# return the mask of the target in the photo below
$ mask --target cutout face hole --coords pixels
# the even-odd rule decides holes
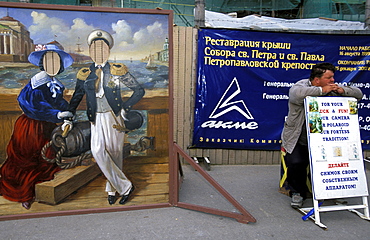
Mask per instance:
[[[61,64],[60,57],[58,53],[51,51],[49,51],[45,53],[43,57],[43,66],[45,71],[49,76],[53,76],[57,75],[60,70],[61,66]]]
[[[96,40],[92,42],[89,49],[91,59],[97,64],[100,65],[104,63],[108,60],[110,52],[110,50],[108,44],[103,40]]]

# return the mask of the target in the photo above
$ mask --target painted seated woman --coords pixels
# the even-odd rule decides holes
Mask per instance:
[[[0,194],[5,198],[12,201],[20,202],[26,209],[30,208],[35,196],[35,186],[37,183],[50,180],[54,178],[54,174],[61,169],[55,164],[47,162],[42,158],[41,151],[45,144],[50,141],[52,130],[66,118],[73,117],[72,113],[68,112],[68,103],[63,97],[64,85],[54,77],[73,63],[73,59],[68,53],[64,52],[61,46],[56,42],[45,45],[38,45],[35,51],[30,54],[28,58],[29,62],[39,67],[41,71],[32,77],[21,91],[17,99],[21,108],[23,113],[15,122],[13,133],[7,147],[7,158],[0,170]],[[49,148],[44,155],[49,158],[54,158],[55,153],[52,148]]]

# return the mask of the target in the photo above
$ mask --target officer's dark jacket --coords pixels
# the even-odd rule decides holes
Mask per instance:
[[[107,63],[103,68],[104,77],[103,82],[104,93],[110,106],[117,117],[122,108],[127,111],[142,98],[145,93],[144,89],[140,85],[128,71],[126,65],[119,63]],[[86,93],[87,110],[87,114],[89,121],[94,122],[97,109],[96,93],[95,86],[95,80],[99,77],[95,74],[96,68],[94,63],[88,68],[84,68],[80,69],[77,75],[77,81],[74,93],[70,101],[70,105],[69,110],[75,114],[77,108],[83,97]],[[133,90],[133,93],[129,99],[124,103],[121,96],[121,91],[122,83],[132,90]]]

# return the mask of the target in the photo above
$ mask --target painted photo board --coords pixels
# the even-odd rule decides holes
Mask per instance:
[[[311,176],[313,188],[313,195],[316,200],[351,197],[368,196],[368,191],[363,159],[360,136],[357,99],[350,97],[306,97],[305,101],[306,119],[311,169]]]
[[[137,207],[168,203],[169,189],[169,98],[171,75],[171,54],[169,45],[172,39],[172,11],[47,5],[41,4],[23,4],[0,2],[0,9],[0,165],[2,169],[0,179],[0,219],[9,216],[26,216],[30,214],[60,213],[64,211],[78,211],[89,210],[112,211],[127,207]],[[22,164],[23,150],[35,143],[42,149],[35,153],[37,160]],[[117,171],[130,181],[120,190],[109,180],[109,171]],[[96,73],[98,58],[103,58],[102,72]],[[9,194],[15,189],[28,189],[26,198],[21,190],[16,194]],[[130,193],[128,201],[120,205],[121,196]],[[42,127],[39,133],[32,128],[45,123],[49,128]],[[99,153],[101,159],[110,163],[98,163]],[[52,52],[48,59],[41,53]],[[109,130],[103,128],[95,130],[104,123]],[[92,47],[98,41],[100,45],[92,51]],[[113,201],[109,201],[108,194],[115,196]],[[115,98],[109,99],[111,93],[117,94]],[[28,131],[22,130],[26,123]],[[98,89],[105,89],[99,95]],[[39,88],[46,88],[36,93]],[[112,107],[112,102],[118,103]]]

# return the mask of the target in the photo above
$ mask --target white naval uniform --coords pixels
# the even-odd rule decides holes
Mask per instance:
[[[91,123],[91,151],[94,158],[103,173],[107,179],[106,187],[105,191],[112,195],[117,191],[120,196],[128,194],[132,186],[131,182],[122,171],[123,159],[123,149],[125,133],[117,130],[112,126],[118,123],[123,126],[123,120],[120,113],[116,118],[104,94],[103,85],[103,76],[101,76],[99,90],[96,94],[97,100],[97,109],[95,123]]]

